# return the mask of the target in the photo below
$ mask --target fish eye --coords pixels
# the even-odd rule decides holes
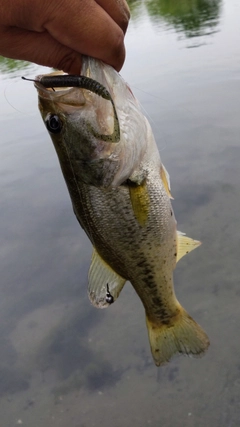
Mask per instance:
[[[62,123],[59,117],[55,114],[48,114],[46,119],[45,122],[47,128],[49,132],[56,134],[61,132],[62,127]]]

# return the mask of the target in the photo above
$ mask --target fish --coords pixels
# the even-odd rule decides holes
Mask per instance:
[[[179,303],[174,290],[173,273],[177,262],[186,254],[199,246],[200,242],[190,238],[178,231],[171,202],[172,198],[169,175],[161,160],[151,127],[131,89],[122,77],[110,66],[98,60],[88,57],[84,57],[80,76],[69,76],[61,72],[54,72],[47,75],[35,77],[35,85],[38,95],[40,113],[54,145],[69,193],[76,218],[92,243],[93,251],[88,277],[88,295],[91,302],[96,308],[106,308],[115,303],[127,281],[131,283],[141,300],[145,310],[147,330],[153,359],[157,367],[166,364],[174,355],[183,354],[195,357],[203,356],[209,345],[209,338],[202,328]]]

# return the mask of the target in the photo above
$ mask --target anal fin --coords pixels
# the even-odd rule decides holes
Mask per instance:
[[[178,231],[177,232],[177,262],[185,255],[196,248],[201,245],[201,242],[190,238],[185,235],[185,234]]]
[[[106,308],[117,299],[126,281],[126,279],[117,274],[100,256],[97,251],[93,249],[92,259],[88,275],[88,295],[91,302],[95,307],[100,308]]]

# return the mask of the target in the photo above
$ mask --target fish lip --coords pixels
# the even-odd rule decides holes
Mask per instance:
[[[39,90],[44,93],[49,95],[51,93],[48,89],[50,88],[46,88],[41,82],[41,78],[45,75],[37,75],[34,80],[34,86],[35,86],[37,90]],[[57,96],[58,92],[58,90],[56,94]]]
[[[38,91],[40,91],[43,95],[49,99],[50,97],[51,99],[53,94],[55,99],[56,98],[62,96],[62,95],[67,93],[67,94],[77,88],[71,87],[63,88],[60,90],[52,90],[52,88],[46,88],[41,82],[41,78],[45,76],[43,75],[38,75],[35,77],[34,84],[34,85]]]
[[[34,85],[38,92],[39,97],[43,99],[52,101],[71,106],[76,106],[76,102],[72,102],[72,94],[74,98],[74,93],[76,93],[76,90],[81,92],[81,102],[79,99],[78,105],[81,106],[85,104],[85,99],[82,90],[79,88],[73,87],[69,87],[59,88],[56,90],[52,90],[52,88],[46,88],[41,82],[41,78],[45,76],[45,74],[43,75],[38,75],[36,76],[34,81]]]

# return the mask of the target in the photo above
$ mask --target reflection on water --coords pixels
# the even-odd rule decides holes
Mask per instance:
[[[43,373],[54,369],[60,383],[51,390],[57,395],[67,394],[82,387],[92,390],[103,389],[116,383],[121,377],[121,370],[115,371],[110,362],[104,359],[102,355],[93,349],[89,348],[87,339],[92,327],[96,327],[96,323],[99,319],[98,313],[94,314],[90,308],[89,303],[80,310],[72,314],[55,328],[45,337],[37,351],[35,363],[37,363],[38,367]]]
[[[15,74],[17,71],[24,70],[30,66],[29,62],[25,61],[16,60],[0,56],[0,72],[8,75],[8,77],[11,77],[12,72],[13,73]]]
[[[1,367],[0,368],[0,397],[6,396],[26,390],[29,386],[29,380],[30,375],[27,375],[15,369],[9,368],[5,366]]]
[[[165,22],[170,27],[174,28],[179,33],[183,34],[188,38],[197,37],[205,35],[210,35],[214,33],[219,22],[221,7],[221,0],[147,0],[144,2],[137,0],[131,0],[129,3],[133,19],[141,18],[141,9],[144,4],[153,22],[154,23],[161,27],[162,23]]]
[[[175,28],[179,32],[184,32],[186,37],[194,37],[213,33],[219,20],[220,8],[221,0],[147,0],[147,9],[151,17],[155,19],[163,18],[167,23]]]
[[[239,2],[228,0],[222,8],[220,1],[132,1],[130,5],[133,17],[126,39],[127,59],[122,72],[149,115],[165,166],[170,174],[174,209],[180,230],[203,242],[202,246],[180,262],[175,273],[175,290],[182,304],[210,335],[211,345],[205,357],[198,360],[179,357],[157,371],[150,353],[142,306],[133,289],[127,284],[115,304],[107,309],[99,311],[90,305],[87,296],[87,276],[92,248],[73,215],[71,205],[52,145],[40,117],[37,106],[37,95],[33,85],[21,81],[22,70],[30,76],[47,72],[44,68],[0,58],[1,124],[0,158],[0,272],[0,427],[12,427],[19,424],[28,427],[93,427],[101,425],[119,427],[145,426],[178,427],[238,427],[240,417],[239,308],[240,286],[239,244],[240,238],[240,147],[239,140],[240,80],[239,71],[240,49]],[[182,49],[192,40],[199,40],[199,34],[205,40],[201,47],[194,49]],[[21,113],[8,104],[6,97],[21,111],[28,111],[23,104],[29,102],[29,113]]]

